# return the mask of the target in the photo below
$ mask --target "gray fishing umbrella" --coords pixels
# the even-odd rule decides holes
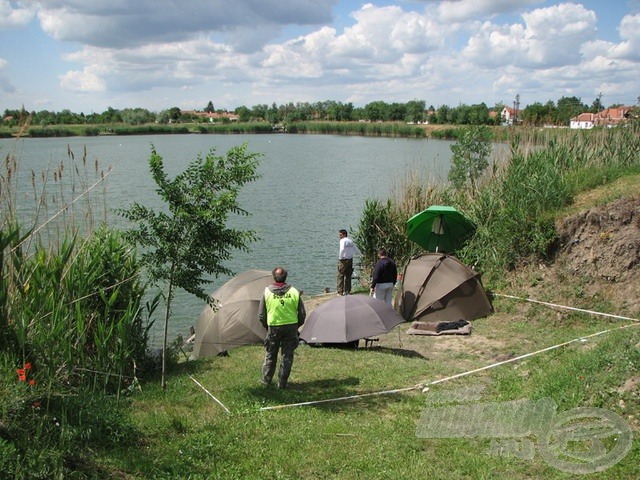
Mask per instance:
[[[258,309],[260,299],[266,287],[274,282],[271,272],[260,270],[248,270],[237,275],[210,295],[214,300],[214,306],[206,305],[195,324],[195,337],[192,358],[196,359],[200,357],[213,356],[230,349],[244,345],[261,343],[266,336],[267,331],[258,320]]]
[[[380,334],[387,333],[396,326],[404,322],[403,318],[390,306],[383,301],[364,295],[347,295],[337,297],[321,305],[310,314],[300,332],[300,338],[309,343],[346,343]]]

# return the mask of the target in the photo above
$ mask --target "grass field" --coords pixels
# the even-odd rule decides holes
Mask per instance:
[[[263,347],[247,346],[229,351],[231,355],[181,363],[169,378],[165,392],[158,383],[145,384],[131,400],[132,421],[140,440],[99,459],[111,474],[129,478],[310,479],[320,478],[391,479],[564,479],[569,478],[640,479],[640,443],[637,438],[640,427],[640,323],[538,304],[496,295],[493,300],[494,314],[474,321],[471,336],[407,336],[405,324],[382,336],[373,348],[348,350],[302,346],[297,349],[289,390],[281,390],[259,384]],[[500,293],[585,309],[599,308],[602,313],[638,318],[637,306],[616,295],[584,295],[582,282],[590,282],[592,291],[606,292],[611,287],[592,279],[576,278],[558,262],[542,272],[539,265],[529,265],[509,274]],[[591,407],[617,421],[621,435],[606,429],[601,444],[592,430],[579,430],[583,440],[565,445],[575,456],[569,458],[548,446],[564,444],[553,433],[564,425],[544,426],[550,418],[565,419]],[[637,177],[622,179],[607,187],[589,191],[573,202],[582,209],[634,193]],[[555,405],[555,415],[544,415],[537,408],[545,403]],[[309,310],[333,296],[306,299]],[[443,419],[437,430],[427,428],[438,414]],[[576,207],[569,207],[566,214],[574,214]],[[515,409],[524,415],[509,415]]]
[[[638,434],[638,395],[629,382],[638,382],[640,328],[632,327],[571,344],[558,349],[429,387],[425,394],[421,388],[392,393],[377,393],[414,387],[597,332],[624,325],[579,314],[564,315],[537,307],[514,307],[509,300],[499,300],[494,316],[474,322],[474,331],[470,337],[408,337],[401,327],[381,339],[379,347],[354,351],[304,346],[297,350],[290,390],[280,390],[258,384],[263,351],[260,346],[233,349],[228,357],[217,357],[186,363],[170,377],[166,393],[156,385],[146,385],[133,401],[134,422],[143,434],[144,444],[116,451],[110,461],[143,478],[321,478],[472,478],[568,478],[564,473],[542,459],[535,435],[528,438],[538,450],[532,458],[490,454],[498,439],[477,437],[469,438],[417,438],[421,415],[437,415],[438,399],[456,412],[447,422],[454,431],[474,419],[464,413],[473,406],[521,400],[537,401],[548,398],[556,402],[558,414],[579,407],[599,407],[617,414]],[[599,474],[596,478],[637,478],[640,474],[638,441],[629,454]],[[475,392],[479,395],[456,402],[462,392]],[[315,404],[260,410],[305,402],[320,402]],[[227,413],[209,394],[213,396],[231,412]]]

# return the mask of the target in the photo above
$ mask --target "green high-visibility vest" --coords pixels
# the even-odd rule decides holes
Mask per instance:
[[[292,287],[283,295],[274,294],[267,286],[264,293],[267,316],[267,322],[268,326],[278,326],[298,323],[298,306],[300,295],[298,290]]]

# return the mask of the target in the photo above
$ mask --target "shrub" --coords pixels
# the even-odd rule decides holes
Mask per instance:
[[[471,192],[475,191],[476,183],[489,165],[489,159],[491,152],[490,133],[487,127],[483,126],[474,126],[463,129],[458,137],[458,141],[450,147],[453,154],[451,168],[448,175],[448,179],[456,189],[460,190],[466,187],[470,187]]]

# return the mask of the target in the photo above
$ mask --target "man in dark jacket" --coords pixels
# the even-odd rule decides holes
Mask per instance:
[[[371,292],[374,298],[381,299],[391,306],[393,290],[397,280],[397,268],[395,262],[387,256],[387,252],[385,248],[378,248],[378,255],[379,259],[375,265],[372,277]]]
[[[260,302],[258,312],[259,320],[268,331],[264,344],[266,349],[261,382],[266,385],[270,384],[276,369],[278,351],[282,349],[282,358],[278,374],[278,388],[286,388],[293,363],[294,352],[299,343],[298,328],[304,323],[306,316],[306,311],[299,291],[291,285],[286,283],[288,273],[283,267],[276,267],[272,272],[274,283],[266,288]]]

